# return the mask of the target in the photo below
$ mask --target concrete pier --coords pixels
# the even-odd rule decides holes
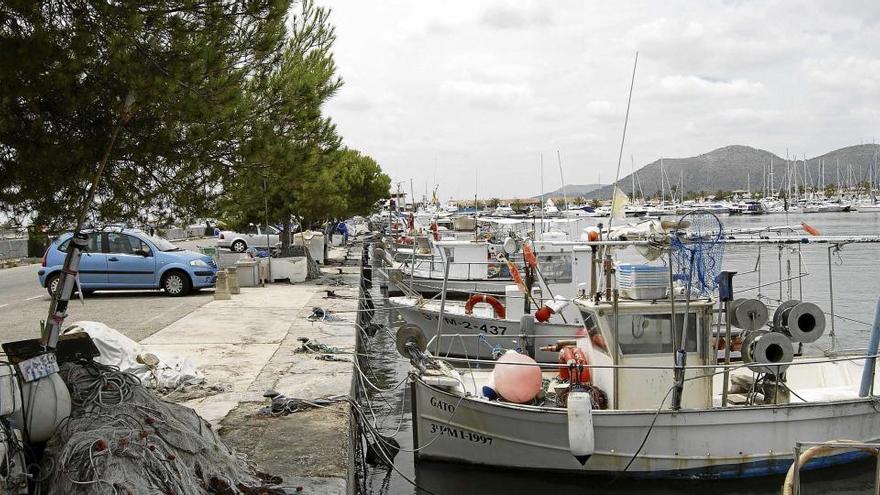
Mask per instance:
[[[193,358],[206,376],[208,387],[219,387],[221,391],[201,397],[184,398],[184,402],[217,428],[229,446],[247,455],[259,471],[284,478],[283,486],[291,492],[302,486],[302,493],[339,494],[354,493],[353,440],[350,436],[352,418],[349,404],[341,401],[325,408],[315,408],[283,416],[268,416],[257,414],[271,402],[262,395],[268,390],[274,390],[288,397],[308,400],[352,393],[353,366],[351,362],[356,344],[360,246],[349,251],[343,248],[330,249],[331,260],[349,256],[351,266],[331,266],[323,268],[320,280],[293,285],[273,284],[263,288],[244,288],[230,300],[212,301],[140,342],[150,349],[168,351]],[[298,351],[302,345],[301,337],[339,350],[325,359],[316,359],[320,354]],[[316,306],[328,311],[331,316],[323,320],[309,318]]]

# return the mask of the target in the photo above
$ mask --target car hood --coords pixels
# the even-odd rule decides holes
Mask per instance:
[[[206,262],[211,262],[212,258],[210,256],[197,252],[189,250],[182,250],[180,251],[173,251],[165,252],[165,254],[175,257],[181,260],[189,261],[197,259],[200,259]]]

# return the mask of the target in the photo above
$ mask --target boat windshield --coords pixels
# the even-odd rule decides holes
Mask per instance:
[[[684,314],[678,313],[676,317],[675,340],[673,336],[670,314],[620,314],[618,321],[618,337],[620,349],[623,354],[652,354],[671,353],[678,345],[684,321]],[[697,352],[697,337],[699,330],[700,320],[695,313],[689,313],[686,348],[688,352]]]
[[[542,276],[547,283],[568,283],[572,282],[572,259],[571,255],[563,254],[538,254],[538,259]]]

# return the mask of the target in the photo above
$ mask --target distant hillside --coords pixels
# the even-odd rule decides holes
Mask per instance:
[[[564,195],[571,198],[580,196],[583,197],[596,190],[606,186],[602,184],[591,184],[581,185],[571,184],[553,191],[548,192],[544,194],[544,197],[549,198],[562,198]],[[541,199],[541,194],[533,197],[535,199]]]
[[[662,160],[664,175],[664,191],[669,195],[669,183],[676,187],[682,182],[686,192],[697,192],[704,191],[710,194],[718,190],[745,190],[749,187],[752,192],[762,191],[764,184],[765,170],[768,176],[772,160],[774,185],[778,189],[785,177],[785,159],[767,151],[740,145],[730,145],[698,156],[686,158],[666,158]],[[808,158],[806,168],[810,184],[817,184],[820,174],[820,163],[824,162],[824,185],[836,184],[839,162],[841,182],[845,184],[849,176],[853,181],[866,180],[877,155],[880,151],[880,145],[866,144],[846,147],[815,157]],[[636,192],[640,190],[647,196],[654,196],[661,188],[661,160],[657,159],[636,171]],[[608,185],[587,193],[586,198],[607,199],[611,197],[612,186]],[[630,196],[633,182],[630,174],[620,180],[620,187]],[[802,158],[797,163],[797,185],[803,185],[804,168]]]

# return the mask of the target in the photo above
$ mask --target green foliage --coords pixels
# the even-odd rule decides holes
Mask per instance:
[[[206,211],[224,173],[237,161],[238,147],[253,114],[242,88],[247,80],[264,67],[273,64],[285,35],[285,17],[291,0],[257,0],[246,2],[193,2],[181,0],[157,0],[150,2],[111,2],[91,0],[68,2],[34,2],[30,0],[14,0],[0,3],[0,208],[18,217],[34,215],[37,222],[58,225],[69,224],[83,202],[88,185],[106,149],[112,130],[118,124],[123,99],[134,97],[130,120],[120,133],[92,206],[97,217],[107,221],[139,218],[148,214],[173,215],[180,211]]]
[[[313,0],[250,0],[246,2],[193,2],[186,0],[154,0],[150,2],[108,2],[97,0],[42,2],[11,0],[0,3],[0,211],[54,226],[68,226],[77,213],[121,115],[122,101],[134,97],[130,118],[120,132],[92,207],[93,220],[104,222],[222,215],[232,226],[263,221],[267,208],[269,221],[288,224],[294,218],[320,219],[366,213],[376,200],[387,195],[390,180],[370,157],[342,148],[334,125],[321,108],[342,86],[331,51],[336,34],[329,21],[330,9],[315,6]]]

